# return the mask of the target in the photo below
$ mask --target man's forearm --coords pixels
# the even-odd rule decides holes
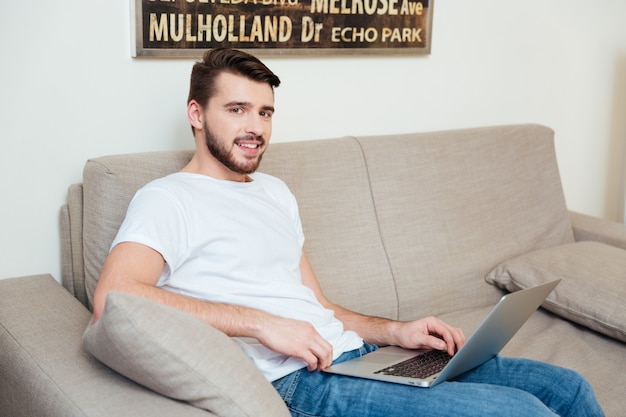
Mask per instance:
[[[122,292],[148,299],[185,312],[206,323],[232,337],[257,337],[260,330],[265,322],[269,321],[268,314],[258,310],[235,305],[205,301],[161,289],[150,284],[139,283],[128,280],[117,280],[117,284],[99,286],[94,297],[94,320],[98,319],[102,312],[106,296],[109,292],[114,291]]]
[[[343,322],[346,329],[355,331],[367,342],[382,345],[396,345],[413,349],[430,349],[447,350],[450,355],[454,355],[457,350],[461,348],[465,341],[465,336],[460,328],[453,327],[433,316],[408,322],[403,322],[363,315],[332,304],[327,307],[334,309],[337,318]]]
[[[354,331],[362,337],[366,342],[381,345],[393,345],[398,344],[396,337],[397,333],[397,329],[400,323],[389,319],[364,315],[344,308],[334,304],[329,308],[333,308],[336,318],[343,322],[345,329]]]

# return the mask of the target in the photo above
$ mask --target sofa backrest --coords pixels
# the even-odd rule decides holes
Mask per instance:
[[[531,250],[574,241],[556,163],[552,130],[538,125],[519,125],[458,130],[445,132],[343,138],[272,144],[261,165],[261,170],[284,180],[297,197],[306,237],[305,249],[327,296],[332,300],[354,310],[402,320],[432,314],[493,304],[499,293],[495,288],[485,285],[483,279],[489,270],[502,261]],[[74,292],[79,297],[83,285],[89,301],[111,242],[124,216],[128,203],[138,188],[149,181],[181,169],[193,154],[189,151],[108,156],[89,160],[85,166],[83,186],[71,186],[67,206],[62,212],[64,283],[73,281]]]
[[[399,318],[404,319],[492,305],[501,294],[485,283],[484,278],[490,270],[503,261],[536,249],[574,241],[556,160],[552,130],[538,125],[522,125],[395,136],[391,147],[383,138],[365,138],[360,141],[366,160],[381,237],[385,246],[398,294]]]

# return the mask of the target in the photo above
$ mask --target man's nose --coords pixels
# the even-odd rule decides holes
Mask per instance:
[[[256,114],[251,114],[247,121],[247,125],[246,127],[247,133],[254,135],[255,137],[264,136],[266,132],[268,123],[261,115]]]

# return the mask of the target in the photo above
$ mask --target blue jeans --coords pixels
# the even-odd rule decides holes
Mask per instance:
[[[421,388],[316,372],[308,372],[305,368],[272,382],[294,417],[342,417],[357,416],[361,417],[424,416],[518,416],[522,417],[561,416],[604,416],[590,386],[583,377],[574,371],[531,360],[497,357],[480,366],[458,377],[454,381],[444,382],[433,388]],[[376,350],[377,346],[365,344],[362,348],[342,354],[334,363],[341,362]]]

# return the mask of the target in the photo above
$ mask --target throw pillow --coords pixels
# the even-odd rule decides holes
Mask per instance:
[[[626,265],[626,250],[596,242],[577,242],[534,251],[505,262],[499,265],[486,276],[486,281],[509,291],[515,291],[537,285],[560,278],[561,282],[543,304],[544,308],[572,321],[619,340],[626,341]]]
[[[132,380],[170,398],[185,401],[221,416],[243,417],[265,417],[290,416],[288,411],[279,395],[235,342],[223,333],[188,314],[143,298],[114,292],[108,295],[103,314],[95,324],[90,324],[83,335],[83,344],[86,349],[106,365]]]

